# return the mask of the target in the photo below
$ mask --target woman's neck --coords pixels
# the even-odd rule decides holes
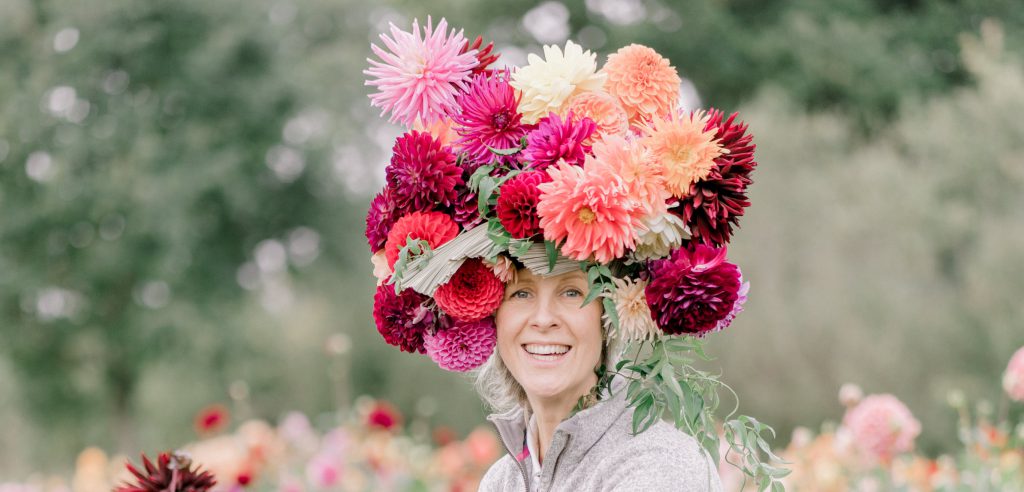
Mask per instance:
[[[569,416],[581,397],[589,392],[592,387],[597,384],[597,378],[594,374],[578,392],[574,392],[560,398],[550,398],[528,397],[533,414],[536,420],[538,435],[538,461],[542,462],[552,442],[554,432],[558,425]]]

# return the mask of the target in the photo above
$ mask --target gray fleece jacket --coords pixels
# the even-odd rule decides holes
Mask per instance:
[[[723,487],[709,456],[693,438],[666,422],[659,421],[637,436],[631,435],[632,409],[628,408],[625,396],[626,381],[616,376],[611,385],[613,395],[563,421],[556,429],[541,467],[540,492],[640,491],[647,492],[720,492]],[[479,492],[502,491],[538,492],[529,490],[527,478],[532,472],[532,464],[525,445],[527,420],[523,409],[517,408],[502,414],[493,414],[487,417],[495,426],[508,453],[491,466],[480,483]]]

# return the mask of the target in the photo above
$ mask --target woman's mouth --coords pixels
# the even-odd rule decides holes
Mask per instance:
[[[555,344],[525,344],[521,346],[530,358],[538,361],[551,362],[562,360],[571,351],[571,346]]]

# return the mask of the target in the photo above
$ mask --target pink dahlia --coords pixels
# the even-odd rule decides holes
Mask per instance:
[[[488,164],[496,159],[504,163],[515,161],[515,156],[498,156],[488,148],[503,149],[518,147],[522,138],[529,130],[521,122],[522,117],[518,110],[518,102],[514,90],[508,83],[509,74],[507,70],[490,75],[481,74],[474,77],[467,91],[456,98],[462,113],[452,115],[456,131],[462,138],[455,142],[455,147],[467,155],[468,160],[481,164]]]
[[[735,113],[724,120],[722,111],[711,110],[706,128],[715,130],[714,138],[727,152],[714,159],[714,164],[704,179],[690,184],[689,193],[681,198],[679,209],[694,238],[709,246],[722,246],[728,243],[734,226],[738,226],[738,220],[750,203],[746,195],[747,188],[752,182],[750,174],[757,165],[753,155],[756,146],[752,142],[752,136],[746,133],[747,124],[735,121]]]
[[[448,215],[438,212],[414,212],[414,213],[401,217],[390,230],[384,248],[385,256],[388,263],[388,267],[393,268],[399,257],[401,249],[407,244],[409,239],[425,240],[433,250],[452,239],[458,234],[459,228]]]
[[[635,246],[644,211],[635,198],[631,196],[621,177],[601,161],[588,158],[582,168],[562,162],[545,170],[553,180],[538,186],[542,194],[536,208],[545,239],[557,242],[564,242],[561,247],[562,254],[569,258],[582,261],[593,259],[601,263],[608,263]]]
[[[669,258],[649,262],[651,278],[645,290],[646,295],[653,317],[661,330],[670,335],[691,334],[702,336],[720,327],[720,323],[732,313],[739,296],[740,284],[740,273],[737,266],[726,261],[726,250],[713,248],[700,244],[691,243],[675,250]]]
[[[513,238],[528,238],[541,233],[540,220],[537,214],[537,206],[541,193],[537,185],[551,180],[547,173],[538,171],[529,171],[518,174],[500,186],[495,212],[500,222]]]
[[[447,33],[447,21],[443,18],[434,30],[430,17],[422,37],[417,20],[413,21],[412,32],[405,32],[390,24],[391,38],[383,33],[379,37],[389,52],[371,43],[371,48],[381,61],[367,59],[372,67],[362,72],[369,77],[365,84],[377,88],[378,92],[370,95],[372,105],[382,109],[382,114],[391,111],[390,122],[401,122],[408,128],[418,119],[428,124],[446,115],[457,112],[456,94],[466,90],[472,71],[479,63],[476,49],[463,50],[467,42],[462,31]]]
[[[436,206],[450,206],[456,199],[456,187],[463,185],[461,168],[456,165],[456,157],[448,147],[444,147],[431,134],[412,131],[398,138],[392,150],[393,154],[390,163],[386,169],[386,178],[395,206],[402,211],[430,211]]]
[[[439,286],[434,293],[434,299],[438,306],[447,314],[458,321],[477,321],[492,314],[501,304],[504,292],[504,285],[486,265],[478,258],[472,258],[464,261],[449,281]]]
[[[532,130],[527,137],[527,146],[524,152],[524,158],[533,163],[533,169],[543,170],[562,159],[571,164],[582,166],[586,156],[591,150],[591,146],[585,144],[594,132],[596,128],[594,121],[587,117],[579,118],[574,118],[574,114],[570,112],[563,121],[555,112],[540,120],[536,129]]]
[[[1003,377],[1003,387],[1012,400],[1024,402],[1024,346],[1014,353],[1009,362]]]
[[[629,141],[618,135],[609,135],[594,145],[594,159],[605,163],[620,178],[638,207],[642,208],[645,217],[659,217],[664,215],[668,209],[666,201],[671,197],[665,186],[664,172],[648,149],[636,141]]]
[[[494,318],[489,316],[477,321],[467,322],[456,321],[453,325],[432,335],[426,335],[425,340],[425,347],[428,355],[443,369],[456,372],[465,372],[476,368],[483,364],[493,353],[497,338]]]
[[[742,273],[740,271],[740,288],[737,294],[738,296],[729,314],[718,323],[713,331],[720,331],[730,326],[735,317],[742,312],[746,301],[747,301],[750,284],[751,283],[743,281]]]
[[[888,394],[868,395],[845,414],[842,423],[843,427],[849,434],[855,447],[868,459],[882,463],[889,463],[894,455],[914,450],[914,441],[921,430],[920,424],[905,405],[895,396]]]
[[[372,252],[376,252],[383,248],[386,242],[388,232],[394,224],[397,219],[397,213],[388,188],[384,188],[371,202],[366,218],[366,228],[365,235]]]
[[[432,329],[435,323],[434,313],[428,308],[424,304],[429,298],[410,289],[403,290],[400,294],[396,294],[394,286],[385,284],[378,287],[374,298],[373,315],[378,332],[382,335],[388,344],[399,347],[401,351],[412,353],[426,353],[423,344],[423,335]]]

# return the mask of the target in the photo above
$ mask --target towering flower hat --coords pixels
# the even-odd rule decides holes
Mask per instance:
[[[366,234],[378,279],[373,318],[385,341],[405,352],[425,354],[445,370],[465,372],[482,365],[494,351],[496,336],[493,315],[501,303],[505,284],[523,267],[538,275],[555,275],[583,268],[591,286],[585,302],[602,302],[607,334],[626,348],[616,368],[603,368],[602,384],[610,374],[630,372],[630,402],[636,409],[635,428],[642,431],[666,411],[717,457],[719,435],[713,422],[719,383],[715,377],[691,368],[689,356],[703,357],[702,338],[727,328],[743,307],[749,287],[737,266],[727,260],[726,247],[746,208],[755,147],[744,123],[716,109],[690,111],[679,108],[680,77],[670,62],[651,48],[634,44],[616,51],[601,68],[595,54],[568,40],[564,47],[545,45],[543,56],[529,54],[527,66],[498,70],[488,66],[497,59],[492,47],[429,19],[424,30],[415,20],[409,33],[392,25],[366,71],[372,105],[408,130],[395,141],[385,187],[373,199],[366,220]],[[725,425],[725,438],[747,439],[732,451],[756,455],[763,425],[748,417]]]

